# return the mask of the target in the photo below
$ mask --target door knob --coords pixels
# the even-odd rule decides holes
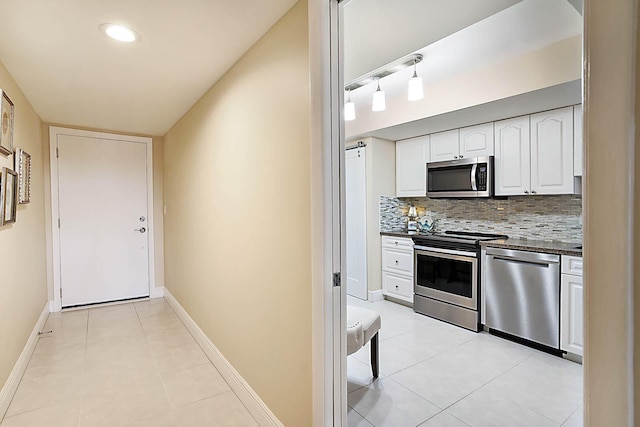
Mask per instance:
[[[138,229],[134,229],[134,231],[137,231],[141,233],[145,233],[146,232],[146,228],[144,227],[142,227]]]

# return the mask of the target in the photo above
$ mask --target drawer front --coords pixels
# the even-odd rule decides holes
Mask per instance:
[[[406,276],[402,276],[387,272],[383,272],[383,278],[382,276],[384,294],[413,303],[413,282],[412,278]]]
[[[390,236],[382,236],[382,247],[401,249],[412,251],[413,247],[413,240],[410,238],[405,238]]]
[[[409,252],[405,250],[398,250],[386,248],[382,248],[382,270],[413,276],[413,251]]]
[[[583,276],[583,262],[582,257],[568,256],[562,256],[561,265],[561,270],[562,274],[570,274],[579,276]]]

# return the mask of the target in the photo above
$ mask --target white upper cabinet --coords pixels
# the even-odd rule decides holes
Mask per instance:
[[[519,195],[529,194],[531,186],[530,161],[530,116],[524,116],[511,119],[495,122],[495,193],[500,196]]]
[[[459,132],[459,158],[465,158],[482,157],[494,155],[494,123],[486,123],[484,124],[469,127],[461,128]]]
[[[574,176],[583,176],[583,110],[582,105],[576,105],[573,110],[574,124]]]
[[[430,149],[430,161],[434,162],[439,161],[444,161],[458,159],[460,154],[459,141],[460,143],[459,134],[459,129],[455,129],[449,131],[431,134]]]
[[[425,136],[398,141],[396,143],[396,197],[426,197],[426,164],[429,160],[429,135]]]
[[[574,192],[573,173],[574,169],[573,164],[574,157],[573,120],[573,106],[531,115],[531,194],[570,194]]]

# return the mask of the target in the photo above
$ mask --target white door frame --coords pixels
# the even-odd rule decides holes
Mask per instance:
[[[340,37],[340,8],[349,0],[319,0],[308,0],[311,100],[310,124],[311,132],[312,204],[312,311],[313,333],[312,337],[313,371],[313,426],[346,426],[346,363],[346,278],[341,286],[333,286],[333,273],[341,273],[343,280],[346,261],[344,254],[344,184],[340,178],[344,173],[344,126],[342,119],[343,88]]]
[[[50,126],[49,132],[51,200],[52,259],[53,281],[53,305],[51,310],[56,312],[62,309],[60,293],[61,286],[60,255],[60,230],[58,226],[59,202],[58,164],[56,152],[58,137],[64,135],[120,141],[142,143],[146,145],[147,177],[147,213],[149,236],[148,248],[149,256],[148,270],[149,282],[149,295],[153,297],[155,284],[154,222],[153,211],[153,171],[152,138],[146,137],[132,136]]]

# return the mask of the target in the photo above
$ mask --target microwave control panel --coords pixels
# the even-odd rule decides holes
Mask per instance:
[[[476,176],[476,180],[477,190],[480,191],[486,191],[487,189],[487,165],[485,164],[479,164],[477,170]]]

